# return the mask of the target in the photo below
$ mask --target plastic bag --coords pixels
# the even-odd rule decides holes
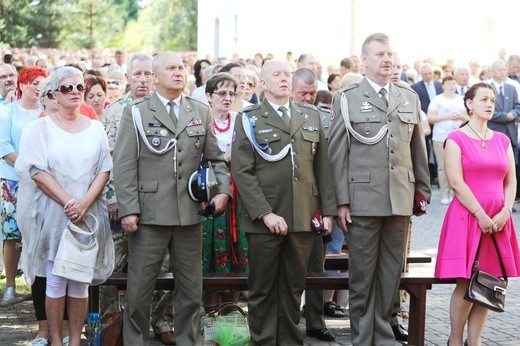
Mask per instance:
[[[225,303],[220,306],[218,310],[209,314],[203,318],[203,325],[204,341],[213,341],[222,346],[240,346],[249,345],[250,337],[250,332],[246,317],[246,313],[237,305],[234,303]],[[225,314],[222,312],[229,308],[233,308],[236,310]]]

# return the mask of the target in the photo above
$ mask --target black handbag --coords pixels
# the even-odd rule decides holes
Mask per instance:
[[[504,312],[504,309],[506,290],[508,283],[507,274],[498,247],[494,234],[491,235],[498,257],[503,277],[502,279],[478,269],[480,249],[484,234],[482,233],[476,253],[469,284],[466,291],[464,299],[497,312]]]

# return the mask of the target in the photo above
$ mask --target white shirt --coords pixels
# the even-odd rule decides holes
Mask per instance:
[[[388,102],[389,100],[389,96],[390,82],[387,82],[385,86],[382,87],[368,78],[367,76],[366,78],[368,82],[376,92],[379,95],[380,90],[384,88],[386,90],[386,94],[385,96]]]
[[[284,107],[287,109],[287,113],[290,118],[291,116],[290,108],[290,104],[288,101],[286,104],[282,105],[278,105],[269,101],[268,101],[271,106],[275,109],[280,116],[281,118],[283,115],[281,111],[279,111],[279,108],[283,106]]]
[[[167,112],[169,113],[170,111],[170,107],[169,102],[171,101],[167,99],[161,95],[157,92],[156,94],[161,102],[165,107]],[[177,109],[174,108],[174,112],[177,118],[179,117],[180,105],[182,97],[182,93],[178,98],[174,99],[173,101]]]

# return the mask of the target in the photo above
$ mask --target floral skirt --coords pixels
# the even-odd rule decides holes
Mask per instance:
[[[15,217],[17,200],[18,181],[16,181],[5,179],[0,179],[1,202],[0,209],[0,224],[2,228],[2,240],[22,239],[22,236]]]
[[[248,245],[245,233],[241,231],[239,218],[237,217],[236,241],[233,240],[233,235],[230,229],[229,212],[226,212],[221,215],[213,219],[207,219],[202,223],[203,229],[203,240],[202,249],[203,273],[246,273],[249,271],[248,255]]]

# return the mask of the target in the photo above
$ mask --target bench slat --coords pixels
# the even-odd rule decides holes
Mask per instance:
[[[342,253],[340,254],[330,254],[326,255],[325,264],[325,270],[348,270],[348,253]],[[429,256],[418,253],[412,252],[410,256],[407,257],[407,264],[427,263],[431,263],[433,259]]]

